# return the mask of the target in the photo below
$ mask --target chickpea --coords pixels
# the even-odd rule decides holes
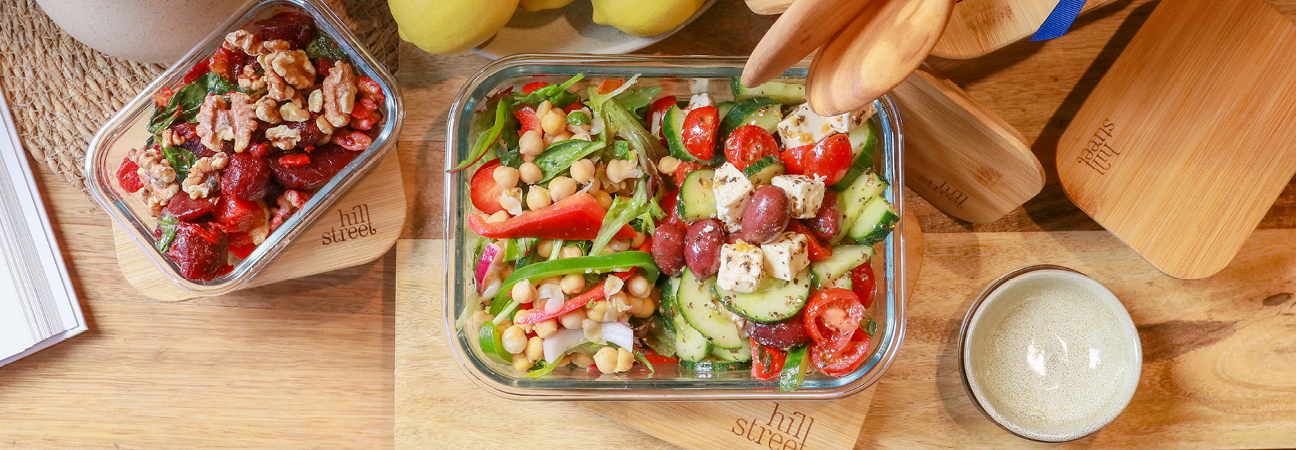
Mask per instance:
[[[519,151],[522,155],[533,157],[542,153],[545,147],[543,138],[539,132],[535,130],[527,130],[519,139]]]
[[[533,362],[527,359],[525,355],[520,353],[518,354],[512,354],[512,364],[515,370],[522,372],[529,370],[533,366]]]
[[[590,356],[583,353],[574,353],[570,355],[571,359],[571,362],[580,368],[587,368],[594,362]]]
[[[601,186],[601,180],[595,176],[590,182],[588,192],[595,192],[599,190]]]
[[[525,333],[530,334],[533,330],[534,324],[514,324],[514,326],[518,327]],[[516,316],[521,316],[529,312],[531,310],[524,309],[520,309],[516,311]]]
[[[605,297],[610,297],[622,291],[625,282],[620,278],[615,276],[608,276],[605,281],[603,288]]]
[[[642,246],[646,240],[647,236],[643,233],[637,233],[633,239],[630,244],[631,247],[636,248]]]
[[[607,209],[611,207],[613,200],[611,196],[607,191],[603,190],[598,190],[593,196],[595,199],[603,209]]]
[[[630,313],[633,317],[644,318],[648,318],[655,312],[656,308],[652,299],[647,298],[633,297],[634,307]]]
[[[529,280],[524,279],[513,286],[511,292],[513,299],[519,303],[530,303],[536,298],[536,289]]]
[[[550,319],[534,324],[534,331],[539,338],[547,338],[551,337],[556,333],[558,325],[557,321],[554,319]]]
[[[511,354],[515,354],[523,352],[527,346],[527,339],[524,333],[519,326],[514,325],[507,328],[501,336],[501,340],[503,344],[503,348]]]
[[[623,291],[610,296],[608,300],[609,305],[608,307],[610,311],[614,311],[619,314],[629,311],[631,304],[631,296]]]
[[[633,353],[628,350],[620,347],[617,352],[616,366],[614,370],[616,372],[624,372],[629,370],[634,365],[634,358]]]
[[[499,201],[501,206],[507,211],[516,211],[520,212],[522,205],[522,189],[515,187],[506,189],[500,194]]]
[[[564,355],[561,359],[556,362],[557,366],[560,367],[566,366],[571,363],[571,355]]]
[[[609,303],[605,300],[598,300],[593,305],[588,308],[587,314],[588,320],[603,321],[609,310]]]
[[[570,245],[563,248],[560,253],[560,258],[573,258],[582,256],[583,252],[579,246],[575,245]]]
[[[525,346],[525,354],[528,359],[534,361],[538,361],[544,358],[543,350],[542,337],[534,336],[528,339]]]
[[[561,285],[564,293],[570,295],[575,295],[583,292],[586,284],[583,276],[579,274],[568,274],[562,278]]]
[[[545,117],[552,109],[552,103],[548,100],[546,100],[537,106],[536,111],[536,117],[541,118]]]
[[[574,134],[565,130],[553,136],[552,142],[560,142],[573,139]]]
[[[541,118],[541,127],[546,134],[553,135],[557,135],[565,131],[566,125],[566,121],[564,116],[560,111],[551,109],[546,115]]]
[[[518,182],[520,174],[519,170],[508,166],[503,166],[501,165],[494,170],[492,175],[498,186],[511,187],[515,186]]]
[[[661,173],[666,174],[673,174],[676,170],[681,162],[679,159],[669,156],[665,156],[658,163],[658,168]]]
[[[596,352],[593,359],[598,370],[606,374],[615,373],[618,363],[618,359],[619,349],[611,347],[603,347]]]
[[[475,312],[471,318],[472,327],[473,331],[480,330],[485,323],[493,320],[494,316],[488,312],[478,310],[480,311]]]
[[[577,329],[581,328],[583,320],[587,318],[587,314],[584,312],[579,310],[575,310],[562,315],[558,319],[562,326],[566,329]]]
[[[505,329],[514,325],[511,320],[505,319],[498,324],[498,327]]]
[[[486,220],[487,223],[493,223],[500,222],[511,218],[507,211],[500,210],[489,216]]]
[[[577,183],[571,178],[560,176],[552,179],[549,185],[550,197],[553,202],[558,202],[571,196],[577,191]]]
[[[529,162],[525,162],[519,168],[521,180],[526,183],[531,184],[538,182],[543,178],[543,172],[536,164]]]
[[[552,240],[547,239],[543,239],[538,242],[536,249],[537,254],[542,257],[547,258],[551,254],[552,250],[554,244]]]
[[[652,285],[641,275],[635,275],[628,280],[628,289],[630,294],[636,297],[646,297],[649,295]]]
[[[527,205],[530,210],[537,210],[549,206],[552,202],[550,197],[549,190],[543,187],[533,185],[527,194]]]
[[[590,159],[580,159],[572,164],[570,171],[572,179],[581,184],[587,184],[596,179],[595,176],[595,165]]]
[[[632,161],[615,159],[608,162],[606,173],[608,180],[613,183],[618,183],[632,177],[635,164]]]
[[[627,312],[627,314],[634,317],[638,317],[642,312],[644,308],[643,305],[643,299],[636,297],[631,297],[630,300],[631,307]]]

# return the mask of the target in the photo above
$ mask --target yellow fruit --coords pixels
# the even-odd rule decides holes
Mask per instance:
[[[593,8],[593,21],[598,24],[611,25],[629,34],[648,36],[664,33],[677,27],[693,16],[705,0],[592,0]]]
[[[518,6],[527,11],[534,12],[549,9],[555,9],[563,7],[573,2],[575,0],[521,0]]]
[[[388,0],[392,14],[398,25],[400,37],[426,51],[436,54],[451,54],[472,48],[484,42],[497,33],[508,22],[518,5],[519,0]]]

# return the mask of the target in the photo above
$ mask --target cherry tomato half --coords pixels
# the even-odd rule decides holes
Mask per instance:
[[[676,106],[677,100],[675,96],[667,95],[656,100],[651,104],[649,117],[650,121],[650,131],[661,139],[664,145],[666,145],[663,133],[663,121],[667,112],[672,106]]]
[[[849,170],[853,154],[848,137],[844,134],[837,134],[828,137],[819,142],[809,151],[805,165],[805,175],[813,176],[824,179],[826,185],[834,185],[843,178]]]
[[[727,138],[725,146],[725,154],[726,160],[740,170],[746,169],[750,165],[763,158],[769,156],[778,155],[778,143],[770,133],[763,128],[755,125],[747,125],[738,128]]]
[[[691,110],[685,119],[682,132],[685,147],[689,153],[699,160],[704,161],[709,161],[714,157],[716,137],[719,124],[718,109],[712,105]]]
[[[677,190],[672,190],[665,193],[660,201],[659,207],[666,213],[666,217],[660,220],[659,224],[674,224],[686,229],[688,228],[688,224],[682,220],[679,216],[677,207],[679,194]]]
[[[531,130],[541,130],[541,124],[535,109],[530,106],[523,106],[514,110],[513,113],[514,117],[519,121],[520,126],[519,135]]]
[[[864,308],[868,308],[872,305],[876,292],[876,282],[871,264],[866,263],[857,267],[850,272],[852,283],[852,291],[856,294]]]
[[[787,226],[787,231],[795,232],[804,235],[807,239],[808,260],[814,262],[824,261],[832,257],[832,247],[829,245],[823,245],[815,235],[799,220],[790,220]]]
[[[777,380],[782,370],[786,360],[787,352],[776,348],[764,346],[758,343],[755,339],[751,339],[752,353],[751,369],[753,378],[762,381],[770,381]]]
[[[830,353],[841,351],[847,347],[855,331],[859,329],[859,322],[864,319],[865,310],[855,293],[849,290],[833,288],[821,291],[812,296],[805,308],[805,325],[813,343]]]
[[[624,85],[625,81],[624,79],[605,79],[600,83],[596,89],[596,92],[600,94],[607,94],[612,92]]]
[[[806,170],[805,165],[807,157],[814,145],[806,145],[804,146],[795,147],[782,151],[779,156],[781,160],[785,165],[787,173],[793,175],[804,175]]]
[[[870,338],[864,330],[856,329],[846,341],[843,349],[836,351],[830,350],[818,344],[812,344],[809,350],[811,361],[819,372],[829,376],[840,377],[855,371],[863,362],[870,347]]]
[[[505,209],[500,205],[499,199],[503,191],[512,186],[499,186],[494,177],[494,169],[500,166],[500,161],[496,159],[485,164],[474,173],[470,182],[470,196],[474,207],[488,215]]]
[[[693,171],[705,167],[698,163],[690,161],[682,161],[672,175],[675,179],[678,185],[682,186],[682,184],[688,175]]]

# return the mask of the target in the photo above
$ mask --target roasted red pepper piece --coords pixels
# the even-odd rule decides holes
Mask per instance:
[[[144,186],[138,174],[139,166],[128,158],[123,158],[122,163],[117,173],[118,181],[122,189],[132,193],[141,190]]]
[[[514,110],[513,113],[514,117],[519,121],[520,126],[519,135],[531,130],[541,130],[541,125],[537,113],[531,106],[523,106]]]
[[[582,294],[568,299],[557,313],[549,314],[542,308],[531,309],[523,313],[515,315],[514,319],[514,323],[521,324],[532,324],[542,322],[549,319],[555,318],[576,310],[588,304],[592,301],[605,297],[604,289],[605,281],[595,286]],[[634,272],[633,268],[631,271],[610,274],[620,278],[624,281],[629,279]]]
[[[778,379],[786,360],[787,352],[776,348],[762,345],[753,338],[750,342],[752,349],[752,354],[751,369],[753,378],[762,381],[774,381]]]
[[[308,154],[296,154],[294,155],[286,155],[282,156],[278,159],[279,163],[285,166],[299,166],[309,164],[311,160]]]
[[[790,220],[786,229],[803,235],[807,238],[808,256],[809,260],[813,262],[823,261],[829,259],[832,255],[832,250],[831,246],[824,246],[799,220]]]
[[[537,90],[548,86],[548,83],[544,82],[533,82],[527,84],[523,86],[522,91],[523,94],[529,94]]]
[[[596,238],[601,227],[606,212],[591,195],[585,192],[580,192],[549,206],[536,210],[525,212],[518,216],[500,222],[488,223],[482,218],[476,215],[469,215],[469,227],[480,236],[495,239],[530,237],[571,240],[592,240]],[[636,232],[626,224],[614,237],[619,238],[633,238]]]

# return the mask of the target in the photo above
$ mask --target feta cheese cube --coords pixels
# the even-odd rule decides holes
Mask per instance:
[[[742,241],[735,244],[726,244],[721,247],[721,263],[717,277],[717,285],[721,288],[732,292],[747,293],[755,292],[761,277],[763,266],[763,252],[760,248]]]
[[[794,232],[784,232],[774,241],[761,245],[765,272],[772,277],[787,281],[792,281],[793,277],[807,267],[810,263],[808,255],[808,242],[805,235]]]
[[[875,111],[871,105],[859,111],[855,111],[836,116],[825,117],[817,114],[806,103],[797,107],[778,124],[778,131],[786,148],[815,144],[830,134],[848,132],[859,125]]]
[[[732,164],[727,162],[714,172],[713,181],[713,189],[717,211],[717,218],[724,222],[729,233],[741,231],[741,221],[747,202],[754,191],[754,187],[744,174]]]
[[[713,102],[707,93],[703,92],[702,93],[698,93],[691,96],[689,105],[688,106],[689,109],[693,109],[708,106],[713,106]]]
[[[779,175],[772,179],[771,184],[783,189],[789,198],[789,211],[792,217],[799,219],[811,218],[815,216],[823,201],[826,190],[824,181],[813,177],[802,175]]]

